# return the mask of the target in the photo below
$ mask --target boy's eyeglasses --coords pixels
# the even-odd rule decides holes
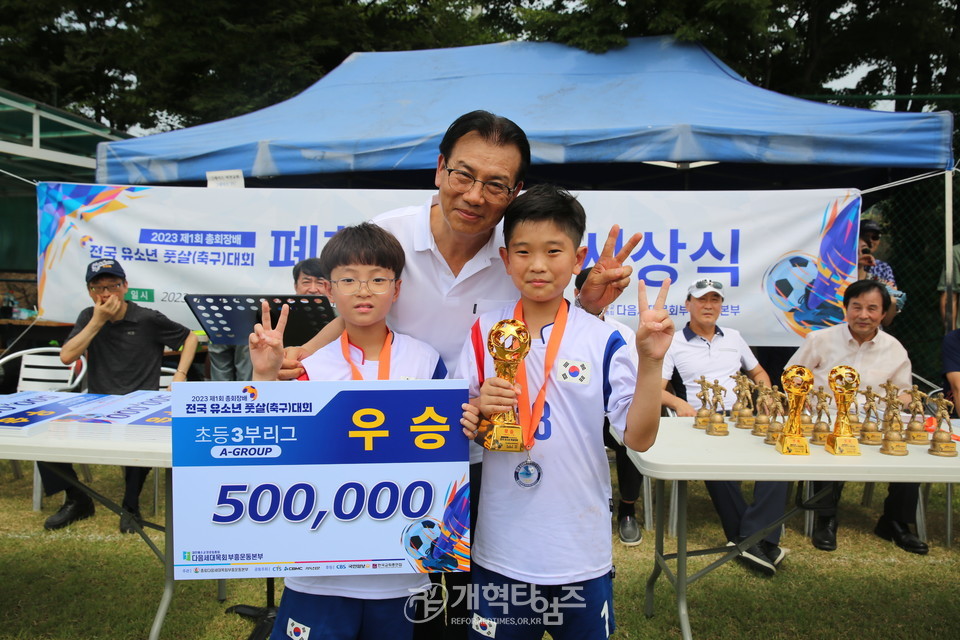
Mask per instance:
[[[723,285],[721,282],[709,279],[702,279],[695,282],[694,285],[697,289],[714,288],[719,290],[723,290]]]
[[[445,166],[444,168],[448,174],[448,184],[456,191],[460,193],[467,193],[472,189],[475,183],[481,183],[481,192],[488,201],[501,204],[506,203],[511,195],[516,189],[495,181],[485,181],[479,180],[468,172],[456,169],[451,169]]]
[[[123,282],[119,282],[110,284],[98,286],[96,285],[89,285],[88,290],[94,293],[100,294],[117,291],[123,286]]]
[[[361,280],[353,278],[344,278],[329,281],[335,285],[341,294],[348,295],[355,295],[359,293],[361,289],[361,285],[366,285],[367,290],[373,294],[381,295],[386,293],[390,290],[391,284],[395,282],[396,278],[388,278],[379,277],[366,280]]]

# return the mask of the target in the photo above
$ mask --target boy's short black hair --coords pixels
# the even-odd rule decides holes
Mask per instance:
[[[293,267],[293,279],[294,283],[297,283],[301,275],[304,275],[316,278],[323,278],[321,271],[321,261],[317,258],[308,258],[301,261]]]
[[[405,254],[398,240],[391,233],[372,223],[367,222],[352,226],[345,227],[332,236],[323,249],[319,257],[321,277],[329,281],[333,268],[354,264],[370,265],[393,270],[395,278],[400,278],[405,262]]]
[[[522,222],[552,221],[572,239],[575,249],[580,246],[586,226],[586,217],[584,209],[576,198],[563,188],[550,184],[538,184],[525,191],[508,205],[504,213],[504,244],[508,247],[516,226]]]
[[[882,301],[882,310],[885,314],[889,309],[891,304],[891,297],[885,285],[876,280],[859,280],[849,285],[845,291],[843,299],[843,307],[846,310],[851,300],[857,298],[874,289],[880,293]]]
[[[521,156],[521,161],[516,178],[518,183],[523,181],[529,164],[531,155],[529,142],[524,131],[515,123],[507,118],[482,110],[477,110],[463,115],[458,118],[449,126],[439,145],[440,152],[445,158],[449,158],[457,141],[468,133],[476,132],[486,141],[497,146],[516,146]]]

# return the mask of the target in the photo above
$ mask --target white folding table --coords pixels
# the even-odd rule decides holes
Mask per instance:
[[[925,446],[909,445],[909,455],[900,457],[881,454],[878,446],[861,446],[861,456],[835,456],[826,452],[822,446],[810,445],[810,456],[780,455],[772,445],[763,444],[763,438],[751,435],[750,430],[731,428],[729,436],[707,436],[704,430],[692,428],[693,418],[662,418],[656,443],[644,454],[627,449],[634,463],[645,476],[655,479],[656,529],[654,568],[646,584],[645,613],[649,618],[654,614],[653,595],[655,583],[662,572],[675,589],[682,635],[685,640],[692,639],[685,593],[689,585],[738,555],[741,550],[750,547],[800,509],[793,509],[767,529],[751,536],[735,547],[728,546],[692,551],[687,549],[687,482],[693,480],[768,481],[832,481],[960,483],[960,457],[945,458],[928,454]],[[677,483],[677,554],[663,554],[663,540],[666,526],[664,484],[668,479]],[[687,557],[701,555],[721,555],[717,560],[692,575],[687,574]],[[675,574],[667,563],[676,559]]]
[[[163,552],[142,530],[139,534],[164,564],[164,589],[149,635],[150,640],[157,640],[173,595],[172,484],[171,480],[172,446],[170,426],[138,426],[94,423],[50,422],[45,431],[27,435],[12,435],[0,432],[0,459],[109,465],[155,467],[164,469],[166,503],[164,528],[153,524],[148,526],[167,533]],[[119,513],[119,506],[81,484],[82,488],[96,500]]]

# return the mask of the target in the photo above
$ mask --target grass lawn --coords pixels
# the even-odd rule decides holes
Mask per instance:
[[[886,489],[878,487],[872,508],[859,505],[863,485],[848,484],[840,514],[839,550],[830,554],[815,550],[801,534],[801,516],[790,522],[781,545],[793,549],[775,578],[761,578],[732,562],[691,586],[688,597],[694,638],[706,639],[767,640],[803,638],[935,639],[955,637],[955,617],[960,611],[960,554],[945,547],[945,487],[937,484],[932,488],[927,514],[931,553],[923,557],[907,553],[871,534]],[[61,497],[46,499],[41,513],[31,511],[29,479],[13,480],[7,462],[0,462],[0,633],[0,639],[146,639],[162,590],[163,567],[137,536],[119,534],[117,517],[102,507],[93,518],[56,532],[43,531],[43,521],[59,507]],[[215,581],[178,582],[161,638],[184,640],[246,639],[253,623],[224,611],[232,603],[264,604],[264,580],[229,580],[227,602],[217,602]],[[660,639],[681,637],[672,590],[662,576],[656,590],[656,616],[649,620],[643,616],[644,584],[652,566],[653,532],[646,532],[641,546],[627,548],[614,541],[616,638]],[[690,546],[716,546],[723,542],[719,523],[702,483],[690,483]],[[117,500],[122,493],[120,468],[95,465],[93,487]],[[145,516],[152,511],[152,492],[145,489],[143,503]],[[707,561],[692,559],[694,571]],[[157,544],[162,548],[162,535],[156,535]]]

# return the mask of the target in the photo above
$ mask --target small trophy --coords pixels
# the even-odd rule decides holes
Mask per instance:
[[[711,388],[713,392],[712,403],[712,412],[709,423],[706,428],[707,435],[720,436],[725,436],[729,435],[728,427],[724,418],[724,404],[723,399],[726,394],[726,390],[723,386],[719,384],[719,380],[715,380]]]
[[[751,434],[755,436],[766,437],[770,426],[769,404],[768,403],[770,388],[763,384],[759,384],[757,388],[758,393],[755,405],[757,412]],[[769,442],[765,441],[768,444],[775,444],[775,439]]]
[[[487,347],[494,361],[494,366],[497,376],[514,384],[518,367],[529,350],[531,339],[526,325],[517,319],[506,319],[498,322],[493,326],[488,336]],[[515,411],[511,409],[505,412],[493,414],[489,420],[482,419],[477,432],[480,445],[491,451],[518,452],[524,451],[523,432]]]
[[[933,434],[928,454],[946,457],[953,457],[957,456],[957,449],[956,444],[953,440],[953,433],[950,421],[950,411],[954,408],[954,404],[944,398],[942,392],[931,398],[937,405],[936,423],[937,429]],[[945,422],[949,430],[945,430],[942,425]]]
[[[696,395],[701,401],[701,408],[697,411],[693,427],[705,430],[710,423],[712,412],[710,408],[712,404],[710,401],[710,393],[711,385],[704,375],[694,381],[700,385],[701,389]]]
[[[907,424],[906,437],[907,444],[912,444],[927,445],[930,440],[929,436],[924,427],[923,420],[925,413],[923,401],[929,397],[927,395],[919,391],[918,386],[914,384],[910,392],[911,398],[908,408],[911,414]],[[935,402],[935,398],[930,398]]]
[[[864,445],[877,445],[881,444],[881,434],[878,427],[879,411],[877,406],[877,402],[880,396],[872,390],[872,386],[868,385],[863,393],[864,399],[863,407],[864,413],[864,418],[858,435],[860,443]]]
[[[829,416],[829,406],[831,399],[829,395],[825,390],[823,386],[819,386],[813,394],[817,400],[815,411],[816,415],[815,421],[813,427],[813,433],[810,442],[811,444],[823,446],[826,442],[826,438],[830,431],[830,427],[828,422]]]
[[[844,365],[840,365],[832,368],[828,376],[828,384],[834,393],[837,410],[833,434],[828,434],[825,448],[827,452],[836,455],[860,455],[859,444],[857,438],[853,436],[849,421],[849,414],[845,409],[849,407],[854,396],[859,388],[860,376],[854,368]]]
[[[889,427],[884,431],[880,452],[887,455],[900,456],[904,456],[908,454],[903,432],[902,428],[903,426],[898,417],[895,423],[891,423]]]
[[[805,367],[798,365],[793,365],[785,370],[781,377],[783,387],[788,399],[788,409],[786,421],[776,443],[777,451],[785,455],[809,455],[808,443],[802,432],[801,414],[805,404],[806,396],[813,384],[813,373]]]

